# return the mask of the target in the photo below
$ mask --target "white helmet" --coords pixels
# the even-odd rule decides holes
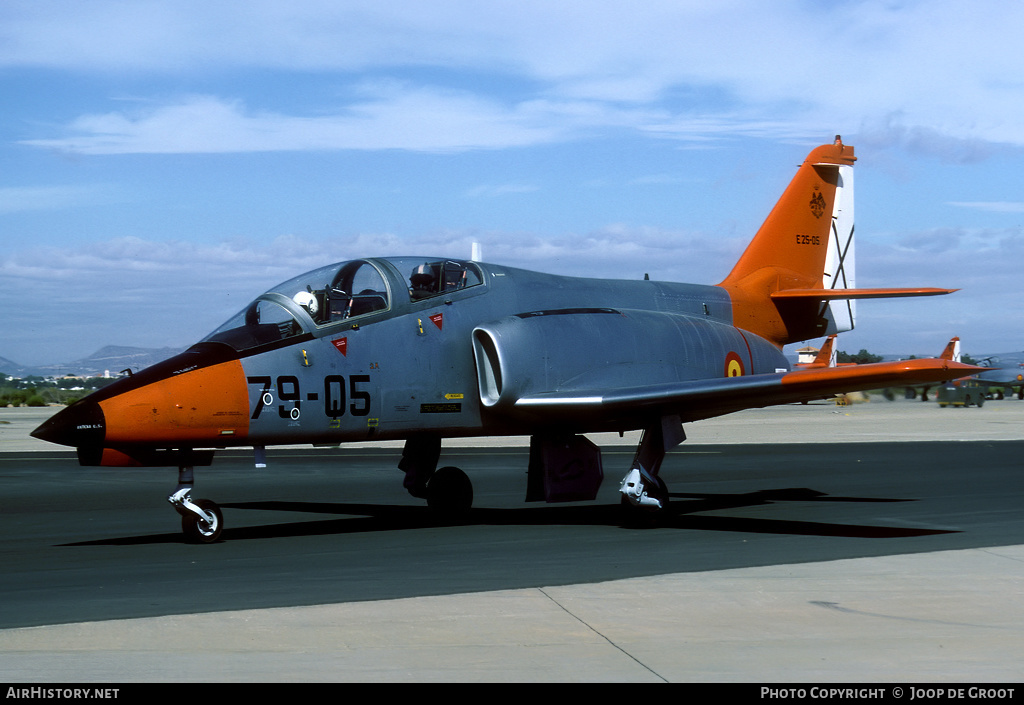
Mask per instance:
[[[316,298],[312,293],[304,291],[300,291],[293,297],[293,301],[297,304],[307,309],[311,315],[315,315],[318,311],[318,303]]]

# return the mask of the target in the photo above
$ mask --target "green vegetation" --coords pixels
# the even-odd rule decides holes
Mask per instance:
[[[879,362],[883,360],[882,356],[869,353],[866,349],[862,349],[857,353],[852,355],[842,351],[837,351],[836,358],[837,363],[850,363],[863,364]]]
[[[0,372],[0,408],[10,406],[22,406],[39,407],[51,404],[70,404],[92,392],[114,382],[117,378],[92,377],[88,378],[69,377],[53,379],[32,375],[25,378],[12,378]]]

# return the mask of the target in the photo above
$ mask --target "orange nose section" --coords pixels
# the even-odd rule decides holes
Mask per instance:
[[[248,391],[243,368],[238,359],[177,374],[99,402],[106,424],[105,445],[110,446],[140,444],[204,444],[209,443],[233,445],[247,436],[249,415]]]

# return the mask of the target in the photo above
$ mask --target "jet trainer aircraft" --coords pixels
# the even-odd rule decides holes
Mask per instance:
[[[1002,398],[1004,391],[1008,390],[1011,395],[1016,387],[1017,399],[1024,399],[1024,352],[1017,352],[1013,353],[1003,353],[982,358],[980,362],[990,369],[976,376],[978,380],[991,387],[1000,387],[998,398]]]
[[[594,500],[603,476],[600,450],[582,433],[643,430],[635,457],[620,487],[626,512],[659,514],[668,504],[668,491],[658,472],[665,454],[685,439],[683,424],[749,408],[826,398],[842,392],[942,381],[967,376],[981,369],[941,358],[792,371],[781,346],[854,328],[855,299],[951,293],[949,289],[859,289],[854,287],[853,148],[837,140],[812,150],[730,274],[716,286],[649,281],[604,280],[556,276],[472,261],[417,257],[355,259],[314,270],[272,288],[188,351],[114,383],[63,410],[32,432],[36,438],[75,447],[82,466],[179,467],[179,484],[169,500],[182,517],[184,534],[196,542],[216,542],[224,527],[222,512],[210,499],[192,499],[193,467],[211,464],[214,448],[252,446],[261,465],[267,445],[405,439],[399,467],[407,490],[439,510],[462,511],[472,504],[472,486],[461,469],[438,466],[444,437],[530,435],[526,501]]]

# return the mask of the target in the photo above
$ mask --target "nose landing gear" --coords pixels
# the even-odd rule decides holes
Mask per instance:
[[[168,501],[182,517],[182,530],[187,540],[194,543],[213,543],[219,539],[223,531],[224,523],[222,512],[216,503],[208,499],[193,500],[190,493],[193,487],[193,467],[188,466],[179,468],[179,483],[175,491],[168,497]]]

